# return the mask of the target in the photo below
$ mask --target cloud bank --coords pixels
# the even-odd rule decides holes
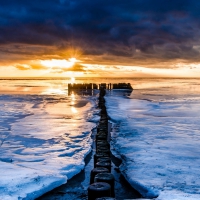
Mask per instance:
[[[0,63],[10,61],[36,59],[57,58],[55,57],[63,58],[71,55],[65,54],[70,48],[81,49],[81,55],[86,62],[93,63],[136,64],[153,66],[157,63],[172,62],[179,60],[190,63],[191,62],[200,62],[200,11],[199,13],[200,2],[196,0],[135,0],[131,1],[113,0],[98,0],[94,1],[86,0],[54,0],[44,1],[9,0],[5,1],[1,1],[0,14]],[[83,70],[80,66],[74,69],[78,69]],[[22,65],[17,67],[24,68]]]

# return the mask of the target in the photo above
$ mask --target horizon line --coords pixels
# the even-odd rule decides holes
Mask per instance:
[[[164,77],[153,76],[145,77],[147,76],[143,77],[142,76],[140,77],[73,77],[76,79],[89,79],[93,78],[100,79],[108,79],[106,78],[111,79],[109,78],[114,79],[142,79],[140,78],[145,79],[160,79],[158,78],[163,79],[200,79],[200,77],[181,77],[183,76],[179,77],[180,76],[174,77],[175,76],[171,77],[170,76],[168,77],[164,76]],[[59,79],[69,79],[72,77],[57,77],[51,76],[53,77],[0,77],[0,80],[10,80],[8,79],[16,80],[20,80],[25,79],[23,80],[39,79],[43,79],[43,80],[47,79],[51,79],[53,78],[58,80]]]

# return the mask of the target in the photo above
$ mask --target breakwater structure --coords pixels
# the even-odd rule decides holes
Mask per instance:
[[[95,152],[95,153],[93,157],[94,163],[94,167],[91,171],[90,176],[90,184],[88,187],[88,200],[116,200],[115,196],[115,177],[111,172],[112,163],[111,158],[112,152],[111,154],[109,139],[110,141],[109,119],[106,108],[105,104],[105,100],[104,97],[106,93],[106,89],[110,90],[111,89],[125,89],[132,90],[132,88],[130,84],[123,83],[115,84],[108,84],[102,83],[104,84],[99,84],[99,97],[98,106],[100,110],[100,119],[98,124],[97,127],[96,137],[94,138]]]
[[[91,171],[90,176],[90,184],[88,188],[88,200],[94,200],[98,199],[99,200],[108,198],[109,199],[115,199],[115,179],[113,175],[111,173],[111,158],[110,145],[108,141],[108,118],[107,111],[105,105],[105,101],[104,97],[106,93],[105,86],[105,85],[100,86],[99,101],[98,105],[101,111],[100,112],[100,120],[97,129],[96,137],[94,142],[96,151],[94,155],[94,167]]]
[[[133,90],[133,89],[130,83],[107,83],[109,84],[105,83],[96,84],[94,83],[69,83],[68,86],[68,91],[75,90],[88,90],[99,89],[101,91],[103,89],[110,90],[114,89],[118,89]]]

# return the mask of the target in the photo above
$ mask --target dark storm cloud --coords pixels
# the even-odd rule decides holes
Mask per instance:
[[[0,39],[1,51],[10,51],[10,55],[25,53],[20,46],[26,45],[31,54],[38,53],[36,49],[30,49],[29,46],[39,45],[46,50],[40,52],[40,55],[46,55],[53,52],[52,47],[56,47],[60,51],[71,46],[82,48],[84,55],[96,56],[100,59],[106,59],[112,61],[118,58],[119,62],[129,62],[129,60],[140,62],[144,62],[146,59],[156,61],[179,59],[199,61],[200,29],[200,2],[196,0],[135,0],[129,1],[115,0],[98,0],[94,1],[86,0],[53,0],[43,1],[11,0],[1,1],[0,12]]]

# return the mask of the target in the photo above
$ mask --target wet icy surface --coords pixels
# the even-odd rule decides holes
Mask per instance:
[[[94,108],[95,97],[81,97],[77,95],[66,96],[36,95],[0,95],[0,115],[1,113],[0,122],[0,172],[1,176],[0,187],[0,199],[33,199],[50,190],[64,183],[83,169],[85,165],[84,160],[85,156],[91,151],[91,130],[95,125],[92,118],[96,111]]]
[[[68,93],[65,80],[16,80],[1,80],[0,95],[0,171],[0,199],[33,199],[62,184],[83,169],[85,165],[84,158],[91,150],[91,130],[99,118],[98,111],[93,108],[96,98],[94,93],[77,95]],[[130,82],[135,90],[127,98],[128,92],[107,94],[109,113],[115,125],[113,132],[113,152],[121,156],[123,163],[121,170],[131,184],[146,196],[154,196],[159,195],[158,200],[187,200],[200,199],[200,179],[198,170],[200,166],[199,153],[199,117],[200,81],[196,79],[175,79],[171,80],[159,79],[96,79],[86,80],[87,83],[92,82]]]
[[[181,90],[182,85],[177,85],[177,87],[163,89],[165,88],[151,88],[134,91],[128,97],[119,92],[112,92],[106,96],[106,102],[108,113],[115,125],[112,134],[112,143],[113,151],[122,158],[123,162],[120,169],[128,181],[145,197],[154,197],[158,196],[157,200],[185,200],[200,199],[200,175],[199,171],[200,165],[200,151],[199,147],[200,143],[200,95],[198,85],[188,84],[187,87],[194,90]],[[179,91],[179,93],[174,93],[174,91]]]
[[[92,133],[93,132],[91,136],[93,140],[92,149],[93,149],[90,154],[88,154],[85,160],[85,164],[86,164],[85,168],[77,175],[71,179],[65,184],[53,190],[37,199],[38,200],[64,200],[68,199],[81,200],[87,200],[88,198],[88,194],[87,190],[89,185],[90,185],[90,175],[91,171],[94,167],[94,163],[93,156],[95,153],[96,146],[94,140],[96,132],[96,129],[93,129]],[[128,183],[123,177],[119,171],[118,167],[120,164],[122,162],[113,156],[111,156],[112,161],[112,165],[111,172],[114,175],[115,179],[115,198],[116,200],[129,199],[133,199],[141,197],[141,195],[131,187]]]

